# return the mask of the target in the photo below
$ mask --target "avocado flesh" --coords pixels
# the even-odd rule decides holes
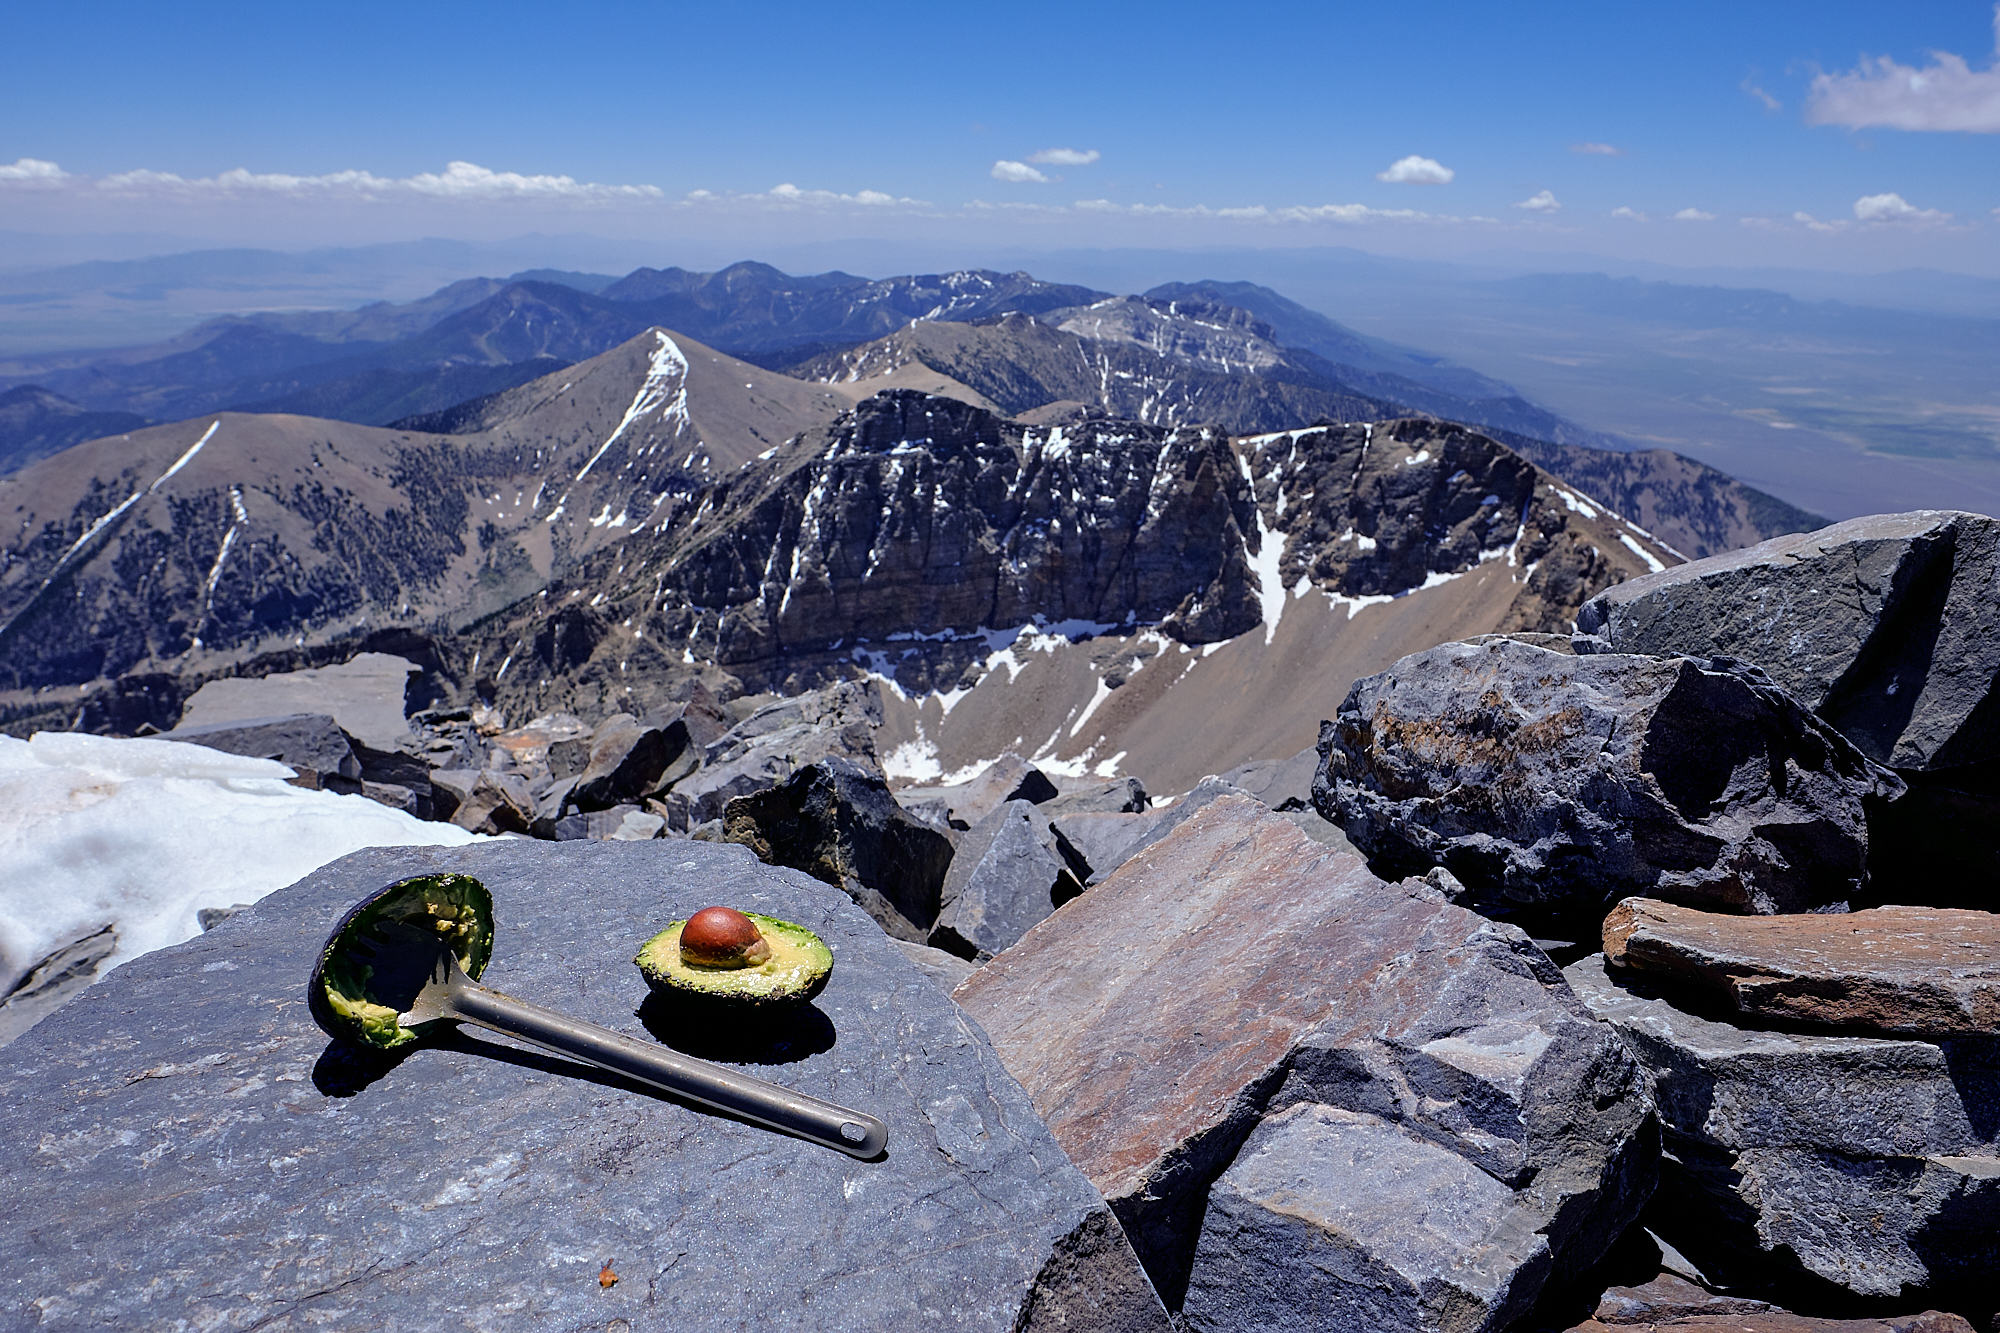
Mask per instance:
[[[802,926],[754,913],[746,913],[771,949],[771,957],[762,963],[739,968],[698,967],[682,962],[679,940],[685,921],[676,921],[645,943],[634,960],[651,987],[664,996],[691,998],[726,1008],[760,1010],[778,1009],[807,1002],[823,988],[833,965],[831,952],[819,937]]]
[[[387,926],[391,935],[415,930],[449,948],[469,977],[477,978],[490,960],[493,936],[492,897],[480,880],[465,875],[443,874],[399,881],[358,906],[338,929],[322,956],[317,996],[334,1028],[353,1042],[388,1050],[419,1040],[421,1033],[400,1024],[399,996],[386,993],[372,963],[350,947],[357,940],[379,939],[377,932]]]

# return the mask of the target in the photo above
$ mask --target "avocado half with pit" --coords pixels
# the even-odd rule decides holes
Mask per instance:
[[[377,891],[348,911],[330,934],[308,987],[309,1008],[316,1022],[330,1034],[362,1045],[389,1050],[419,1040],[422,1033],[399,1022],[429,974],[428,964],[415,971],[407,964],[412,957],[423,963],[423,951],[407,947],[414,935],[450,950],[467,976],[477,980],[490,960],[494,937],[492,896],[482,882],[468,875],[445,873],[404,879]],[[387,941],[400,941],[403,947],[383,947]]]
[[[653,991],[664,999],[693,1004],[696,1008],[749,1016],[775,1014],[808,1003],[824,989],[834,963],[831,951],[816,934],[802,926],[765,915],[710,908],[686,920],[676,921],[644,944],[634,960]],[[683,935],[692,920],[699,928],[714,921],[719,913],[744,920],[769,950],[764,957],[754,941],[745,941],[749,947],[683,948]]]

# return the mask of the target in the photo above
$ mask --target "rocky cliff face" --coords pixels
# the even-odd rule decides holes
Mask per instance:
[[[1619,443],[1582,430],[1512,396],[1471,399],[1405,378],[1343,364],[1280,342],[1274,328],[1245,310],[1190,289],[1174,297],[1118,297],[1034,314],[1010,312],[970,322],[917,322],[876,341],[811,358],[788,368],[795,376],[836,385],[881,388],[910,385],[948,394],[1042,425],[1071,421],[1095,411],[1166,426],[1211,425],[1236,435],[1284,429],[1311,422],[1377,420],[1420,413],[1471,424],[1651,530],[1690,559],[1824,524],[1824,520],[1753,489],[1696,460],[1662,450],[1628,452],[1579,442]],[[944,383],[919,384],[915,369],[933,371]]]
[[[1036,626],[1081,639],[1150,634],[1164,645],[1211,646],[1279,622],[1288,603],[1315,591],[1322,612],[1353,614],[1493,568],[1512,572],[1487,592],[1487,629],[1565,629],[1586,595],[1676,557],[1503,447],[1464,428],[1411,419],[1292,431],[1233,440],[1219,432],[1098,419],[1047,428],[1023,425],[950,399],[903,390],[884,393],[683,502],[687,510],[589,558],[534,606],[522,606],[490,627],[479,648],[486,662],[530,662],[536,683],[490,679],[520,707],[554,706],[564,673],[637,684],[666,662],[711,664],[754,687],[791,691],[862,668],[883,673],[902,693],[969,690],[995,668],[995,652]],[[558,663],[536,652],[537,636],[558,604],[590,642],[587,654]]]

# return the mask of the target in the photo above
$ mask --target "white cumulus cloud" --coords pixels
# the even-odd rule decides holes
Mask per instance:
[[[1048,183],[1050,178],[1024,162],[1001,159],[995,162],[990,171],[991,178],[1000,181],[1014,183]]]
[[[1094,164],[1102,158],[1098,150],[1077,150],[1070,148],[1049,148],[1030,154],[1025,160],[1030,163],[1061,166],[1086,166]]]
[[[927,202],[866,189],[848,193],[819,189],[804,189],[790,183],[783,183],[766,192],[730,193],[719,194],[703,189],[692,190],[680,203],[681,207],[748,208],[791,212],[806,209],[823,209],[839,207],[925,209],[932,207]]]
[[[1915,131],[1949,131],[2000,133],[2000,59],[1983,70],[1973,70],[1964,58],[1948,52],[1932,51],[1932,63],[1922,68],[1903,65],[1887,56],[1862,59],[1856,69],[1839,74],[1819,73],[1811,84],[1805,114],[1808,124],[1830,124],[1856,128],[1878,126]],[[2000,49],[2000,5],[1995,6],[1996,47]]]
[[[1560,210],[1561,206],[1550,190],[1544,189],[1528,199],[1516,203],[1514,207],[1531,212],[1550,213]]]
[[[1932,209],[1919,209],[1911,205],[1898,193],[1889,192],[1858,198],[1853,205],[1854,216],[1861,222],[1887,222],[1924,224],[1949,222],[1951,214]]]
[[[50,184],[67,179],[69,175],[53,162],[22,157],[10,165],[0,163],[0,182]]]
[[[1685,221],[1711,221],[1716,219],[1716,214],[1704,211],[1694,207],[1685,207],[1672,215],[1674,220]]]
[[[317,175],[253,172],[240,168],[205,177],[185,177],[173,172],[138,169],[97,178],[70,175],[52,163],[23,158],[10,167],[0,167],[0,182],[60,185],[102,193],[147,196],[216,197],[272,196],[305,199],[353,198],[367,200],[413,196],[466,200],[531,200],[590,204],[663,198],[663,191],[652,185],[609,185],[578,181],[567,175],[532,175],[491,170],[469,162],[449,162],[444,171],[394,178],[356,169]]]
[[[1795,211],[1791,218],[1811,230],[1824,233],[1837,232],[1844,229],[1848,224],[1841,220],[1823,221],[1804,211]]]
[[[1625,206],[1621,206],[1611,211],[1611,216],[1630,220],[1647,221],[1649,216],[1643,212]]]
[[[1624,150],[1605,143],[1593,142],[1583,142],[1570,145],[1570,151],[1577,154],[1621,157],[1626,155]]]
[[[1383,182],[1437,185],[1448,184],[1454,179],[1455,172],[1433,159],[1411,154],[1397,161],[1384,171],[1377,173],[1377,179]]]

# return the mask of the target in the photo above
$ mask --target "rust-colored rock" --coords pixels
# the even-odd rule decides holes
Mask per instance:
[[[1602,927],[1606,958],[1612,964],[1679,981],[1720,998],[1744,1014],[1880,1032],[1936,1038],[2000,1034],[2000,915],[1977,911],[1893,906],[1848,913],[1745,917],[1718,915],[1646,898],[1628,898],[1612,910]]]
[[[1549,1271],[1591,1262],[1650,1193],[1654,1159],[1651,1102],[1630,1054],[1610,1030],[1594,1021],[1522,932],[1448,903],[1419,883],[1384,884],[1354,854],[1325,848],[1248,796],[1223,795],[1034,928],[963,983],[953,997],[985,1027],[1008,1070],[1026,1087],[1060,1143],[1111,1204],[1171,1307],[1188,1287],[1210,1189],[1260,1122],[1302,1102],[1352,1112],[1455,1154],[1498,1183],[1504,1220],[1481,1253],[1494,1279],[1467,1297],[1487,1321],[1517,1317]],[[1238,1254],[1211,1256],[1210,1273],[1225,1271]]]
[[[1775,1309],[1769,1311],[1727,1314],[1693,1314],[1637,1320],[1635,1325],[1645,1333],[1976,1333],[1972,1325],[1959,1315],[1931,1310],[1917,1314],[1856,1319],[1835,1319],[1812,1317]],[[1610,1333],[1635,1327],[1634,1321],[1593,1318],[1571,1327],[1565,1333]]]

